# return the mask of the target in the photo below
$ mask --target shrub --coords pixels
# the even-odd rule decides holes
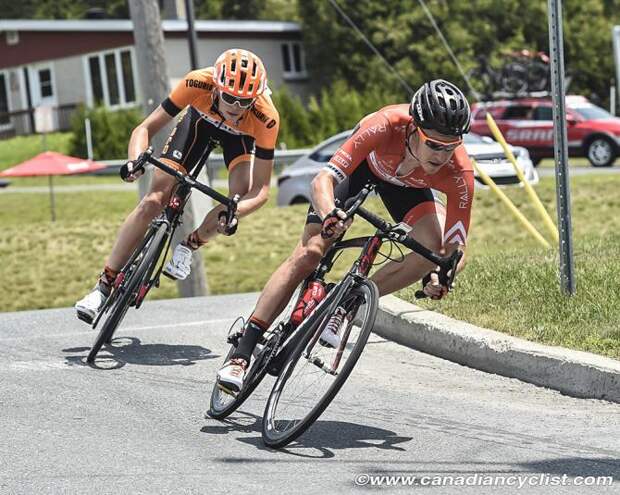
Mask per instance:
[[[85,127],[85,118],[89,117],[91,124],[93,151],[93,158],[97,160],[124,159],[127,155],[127,147],[132,130],[144,119],[140,110],[136,109],[112,111],[103,107],[88,109],[81,105],[71,118],[71,130],[73,134],[70,145],[70,153],[75,156],[87,157],[87,151]]]

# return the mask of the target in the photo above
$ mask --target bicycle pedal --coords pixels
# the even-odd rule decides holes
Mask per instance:
[[[227,388],[220,383],[218,381],[217,386],[219,390],[220,390],[228,395],[233,396],[231,397],[236,398],[238,394],[238,392],[236,392],[231,389]]]
[[[90,315],[89,314],[78,311],[77,310],[77,315],[78,319],[87,323],[90,325],[92,325],[94,318]]]
[[[164,270],[162,272],[164,276],[171,280],[176,281],[177,281],[177,278],[170,274]]]

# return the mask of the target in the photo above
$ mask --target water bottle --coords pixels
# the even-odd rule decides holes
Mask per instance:
[[[313,280],[308,285],[304,293],[298,300],[292,313],[290,321],[296,327],[309,315],[324,298],[326,294],[325,286],[323,282],[319,280]]]

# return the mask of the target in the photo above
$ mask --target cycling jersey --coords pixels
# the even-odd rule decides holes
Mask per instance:
[[[402,176],[397,173],[398,168],[405,157],[407,126],[413,126],[408,104],[388,106],[364,118],[351,136],[336,152],[325,167],[339,184],[350,176],[365,161],[374,176],[381,180],[397,186],[419,189],[433,189],[445,193],[447,201],[444,243],[465,244],[469,227],[474,188],[474,174],[471,162],[463,145],[458,146],[449,162],[442,166],[436,174],[426,174],[420,166]]]
[[[200,150],[206,141],[202,136],[211,136],[217,139],[223,147],[225,161],[229,169],[241,162],[250,160],[252,154],[259,158],[268,160],[273,158],[279,127],[279,115],[267,91],[257,97],[253,105],[235,121],[223,121],[217,110],[217,101],[213,79],[213,67],[189,72],[177,85],[162,104],[163,109],[171,116],[176,116],[185,108],[190,106],[170,135],[162,153],[162,157],[180,164],[187,170],[195,164],[194,158],[200,155]]]

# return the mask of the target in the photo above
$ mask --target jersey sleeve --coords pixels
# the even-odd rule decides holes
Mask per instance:
[[[197,70],[189,73],[180,81],[171,92],[166,100],[161,105],[167,113],[174,116],[204,93],[206,89],[212,88],[212,84],[208,82],[203,72]]]
[[[382,142],[389,138],[390,130],[389,122],[385,116],[379,113],[375,113],[367,117],[360,122],[352,134],[335,153],[324,168],[333,176],[338,183],[344,181],[367,157],[373,150],[377,149]]]
[[[259,125],[255,139],[256,150],[255,154],[257,158],[266,159],[273,159],[275,149],[279,131],[279,116],[276,111],[267,122],[261,125]]]
[[[447,203],[446,221],[443,240],[444,244],[455,244],[464,245],[466,244],[470,223],[474,191],[474,172],[471,170],[466,170],[459,173],[451,173],[448,179],[448,187],[445,188]]]

